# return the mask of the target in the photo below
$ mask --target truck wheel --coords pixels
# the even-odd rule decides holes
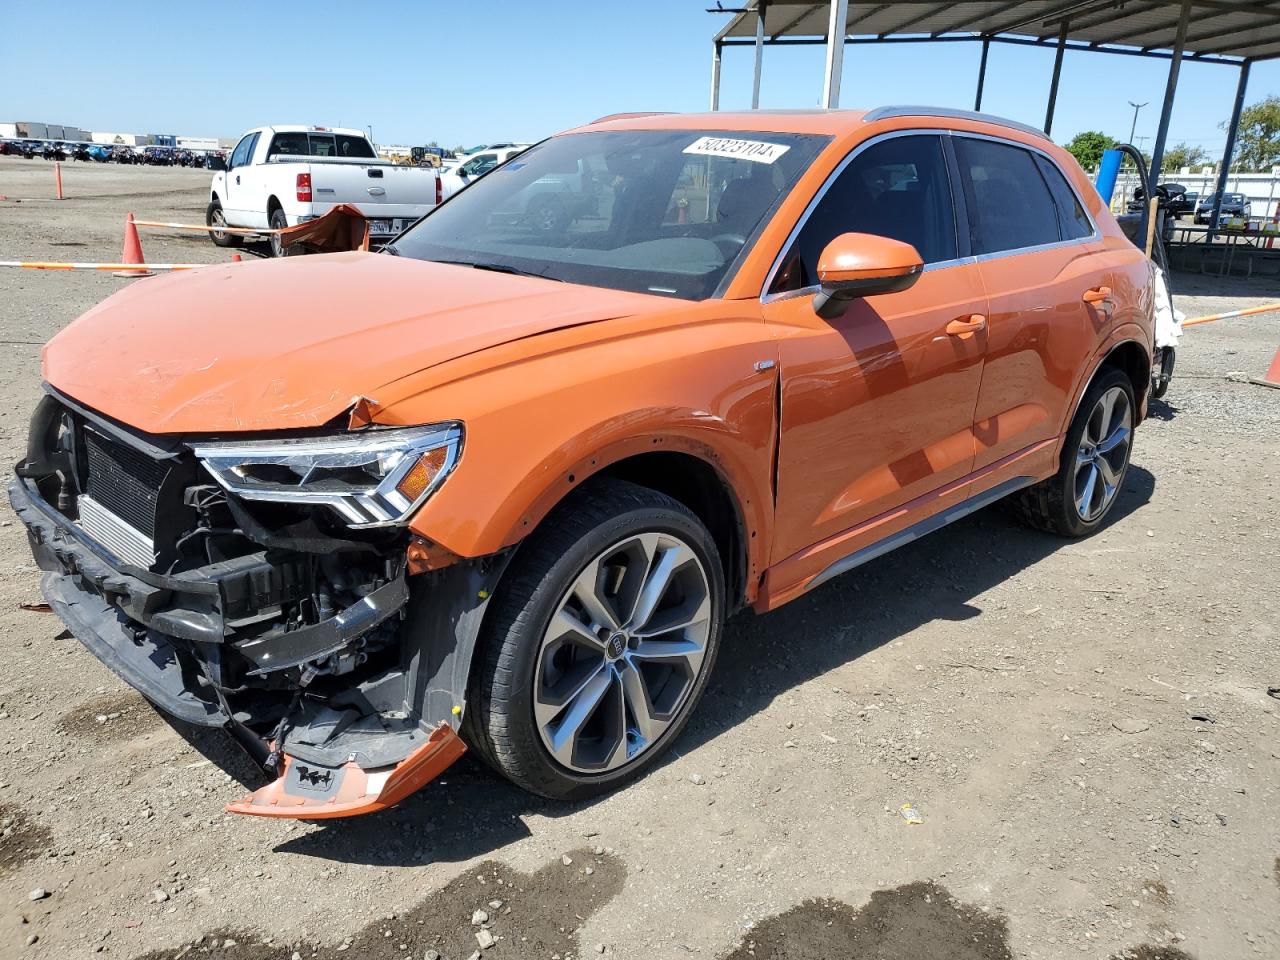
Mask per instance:
[[[227,248],[243,246],[243,236],[221,232],[215,229],[210,231],[209,236],[216,246]],[[228,226],[219,200],[215,200],[208,205],[206,212],[206,225],[211,227]]]
[[[553,197],[535,198],[530,204],[527,213],[528,221],[537,232],[545,234],[563,231],[571,224],[572,218],[561,202]]]
[[[1065,438],[1060,467],[1055,475],[1014,495],[1010,500],[1015,512],[1028,525],[1069,537],[1082,537],[1098,529],[1118,498],[1129,463],[1132,446],[1135,404],[1132,386],[1127,374],[1115,368],[1101,370],[1083,398]]]
[[[464,727],[468,741],[492,767],[525,789],[550,798],[578,798],[610,790],[648,769],[682,730],[706,686],[719,645],[725,606],[723,575],[714,542],[704,525],[682,504],[658,492],[618,480],[605,480],[587,485],[555,510],[519,549],[492,602],[472,683],[471,705]]]
[[[270,237],[270,244],[272,256],[276,258],[299,255],[302,251],[301,246],[297,244],[284,244],[279,234],[272,233]],[[277,207],[271,210],[269,217],[269,227],[274,230],[284,229],[288,226],[287,217],[281,208]]]

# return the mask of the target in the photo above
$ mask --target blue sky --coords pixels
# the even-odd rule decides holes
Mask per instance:
[[[0,0],[0,119],[64,123],[97,130],[233,137],[249,127],[269,123],[371,125],[378,142],[463,144],[534,139],[607,113],[634,110],[703,110],[709,102],[710,40],[725,18],[706,13],[707,0],[553,0],[537,4],[512,0],[453,0],[449,2],[176,2],[73,0],[40,3]],[[842,94],[844,107],[908,102],[971,108],[979,54],[979,43],[847,46]],[[1137,136],[1154,137],[1168,62],[1133,57],[1067,53],[1053,134],[1059,142],[1086,128],[1125,138],[1133,115],[1126,101],[1151,101],[1140,115]],[[984,109],[1039,126],[1043,120],[1054,51],[994,44],[989,63]],[[1171,142],[1191,141],[1220,154],[1238,72],[1229,66],[1186,63],[1172,119]],[[813,107],[821,94],[822,48],[774,48],[765,51],[762,106]],[[749,107],[752,57],[750,48],[730,48],[723,59],[722,108]],[[1280,91],[1280,60],[1254,65],[1248,102]]]

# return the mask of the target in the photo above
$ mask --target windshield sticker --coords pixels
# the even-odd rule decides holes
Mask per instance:
[[[713,156],[746,160],[754,162],[772,164],[791,148],[786,145],[758,141],[733,139],[721,137],[703,136],[682,151],[686,154]]]

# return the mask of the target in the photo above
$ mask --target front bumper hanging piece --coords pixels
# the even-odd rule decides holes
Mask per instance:
[[[391,807],[438,776],[466,752],[466,745],[448,724],[443,722],[431,732],[427,741],[394,766],[365,771],[352,761],[340,767],[325,767],[284,754],[282,775],[242,800],[226,805],[227,812],[257,816],[303,819],[328,819],[374,813]]]

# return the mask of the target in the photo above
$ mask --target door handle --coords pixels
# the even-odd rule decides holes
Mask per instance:
[[[947,324],[945,331],[947,335],[965,337],[985,328],[987,320],[985,316],[978,314],[974,314],[966,318],[960,318],[953,320]]]
[[[1104,285],[1086,290],[1082,296],[1083,302],[1093,304],[1108,302],[1111,298],[1112,289]]]

